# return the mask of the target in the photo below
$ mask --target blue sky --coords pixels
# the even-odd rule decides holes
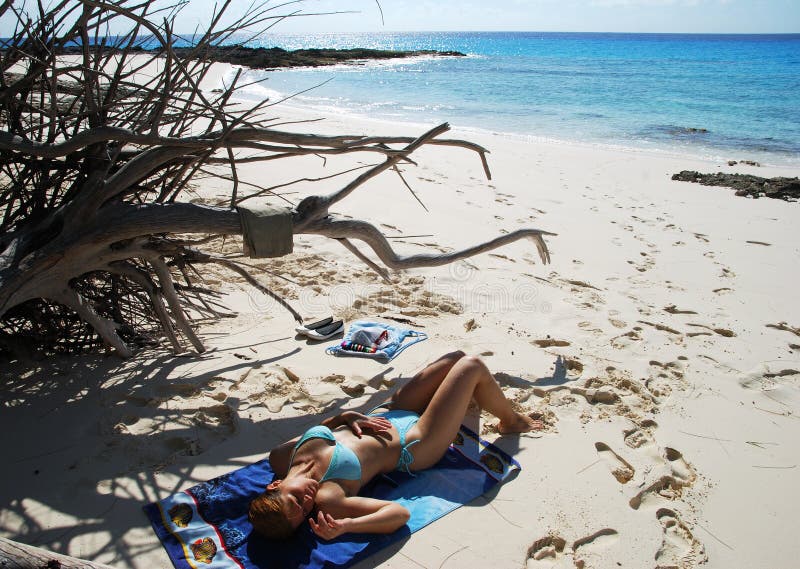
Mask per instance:
[[[496,0],[492,2],[473,0],[380,0],[384,18],[383,24],[376,0],[311,0],[287,6],[283,10],[299,9],[307,12],[322,11],[355,11],[359,13],[311,18],[298,18],[282,23],[277,30],[288,32],[408,31],[451,31],[474,30],[643,32],[742,33],[800,33],[800,0]],[[195,0],[213,6],[211,0]]]
[[[626,32],[743,33],[800,33],[800,0],[493,0],[380,0],[384,22],[376,0],[307,0],[300,2],[280,0],[267,3],[275,7],[275,15],[299,10],[305,13],[342,11],[351,13],[312,17],[292,18],[281,23],[275,30],[286,33],[384,31],[572,31]],[[192,0],[178,19],[178,31],[184,33],[205,25],[214,8],[215,0]],[[234,0],[229,13],[241,13],[253,0]],[[0,35],[7,36],[10,30],[7,15],[0,23]],[[156,0],[153,4],[173,4],[164,0]],[[33,3],[16,1],[17,6]]]

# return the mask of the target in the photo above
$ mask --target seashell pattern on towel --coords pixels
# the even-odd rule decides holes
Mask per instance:
[[[193,516],[192,510],[190,506],[182,503],[174,506],[168,510],[168,514],[172,522],[177,526],[183,528],[187,527]]]
[[[502,474],[504,469],[502,461],[496,456],[488,453],[481,456],[480,461],[483,464],[489,469],[499,474]]]
[[[217,551],[217,547],[211,538],[206,537],[197,540],[190,545],[191,550],[196,560],[203,563],[209,564],[212,562],[213,558]]]

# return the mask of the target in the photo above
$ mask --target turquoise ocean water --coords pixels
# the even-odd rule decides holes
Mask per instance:
[[[274,99],[294,95],[294,102],[323,109],[394,120],[431,124],[448,120],[453,126],[524,136],[680,152],[735,159],[756,159],[766,163],[800,165],[800,35],[718,35],[486,32],[271,35],[249,45],[290,49],[314,47],[457,50],[469,55],[464,58],[424,58],[323,68],[252,72],[251,78],[268,78],[261,85],[250,89],[248,96],[268,95]]]

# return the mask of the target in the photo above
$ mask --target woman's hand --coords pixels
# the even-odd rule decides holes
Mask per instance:
[[[332,540],[346,532],[344,528],[343,520],[335,520],[330,514],[326,514],[322,511],[318,511],[316,522],[313,517],[309,518],[309,524],[316,535],[326,540]]]
[[[388,419],[383,417],[367,416],[354,411],[346,411],[339,416],[343,424],[347,424],[353,433],[360,438],[362,434],[363,430],[370,430],[377,433],[391,429],[391,424]]]

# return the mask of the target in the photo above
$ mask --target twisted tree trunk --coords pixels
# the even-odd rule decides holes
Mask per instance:
[[[285,18],[266,5],[252,8],[231,25],[216,30],[227,3],[213,17],[209,31],[193,38],[193,47],[184,59],[175,54],[174,13],[160,24],[148,14],[149,4],[108,3],[97,0],[62,1],[34,20],[5,1],[0,7],[0,16],[8,12],[18,19],[17,31],[0,54],[0,207],[0,347],[21,338],[35,339],[50,349],[90,345],[95,334],[124,357],[130,356],[144,331],[166,338],[175,351],[181,351],[186,340],[200,353],[204,348],[186,311],[213,314],[183,268],[198,263],[217,263],[244,275],[258,290],[277,298],[234,260],[203,252],[185,235],[239,235],[244,230],[236,205],[251,197],[273,195],[267,187],[243,193],[236,163],[274,160],[309,155],[325,157],[356,153],[380,157],[335,193],[307,196],[291,208],[293,234],[314,234],[336,239],[386,279],[387,272],[358,249],[353,240],[367,245],[387,268],[398,269],[443,265],[525,238],[533,240],[544,263],[550,260],[541,229],[522,229],[451,254],[399,256],[378,229],[366,221],[338,219],[330,209],[369,180],[404,163],[413,164],[409,156],[424,145],[444,145],[476,151],[489,177],[485,148],[466,141],[439,138],[450,128],[444,123],[415,138],[349,135],[327,136],[279,131],[259,114],[270,104],[267,100],[245,110],[229,105],[242,71],[223,92],[211,95],[199,87],[211,65],[205,55],[225,44],[232,34]],[[213,207],[184,201],[190,182],[209,173],[232,181],[229,207]],[[102,35],[112,20],[128,21],[130,32],[109,39]],[[146,32],[159,50],[140,56],[137,47]],[[66,45],[82,45],[82,56],[64,59],[57,55]],[[160,72],[142,81],[143,67],[158,64]],[[231,170],[229,178],[212,169],[221,163]],[[299,321],[300,317],[285,301],[278,299]],[[247,150],[248,156],[236,159],[237,150]]]

